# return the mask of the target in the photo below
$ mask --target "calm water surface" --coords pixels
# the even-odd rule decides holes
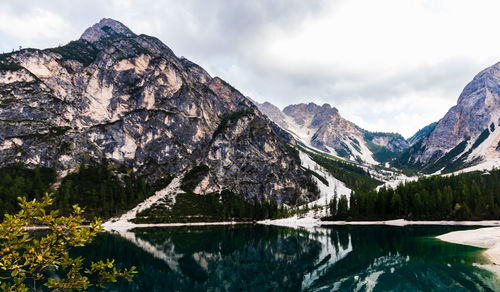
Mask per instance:
[[[156,228],[138,229],[122,234],[102,234],[89,246],[78,249],[75,253],[91,258],[114,258],[118,266],[126,267],[134,265],[138,267],[139,273],[133,282],[120,282],[107,289],[111,291],[335,291],[500,291],[500,284],[495,275],[482,267],[488,261],[482,256],[481,249],[442,242],[432,237],[440,234],[466,228],[449,226],[418,226],[400,227],[378,226],[347,226],[320,228],[311,231],[256,225]]]

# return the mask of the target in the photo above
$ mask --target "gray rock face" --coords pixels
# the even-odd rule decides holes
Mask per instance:
[[[421,144],[417,149],[413,149],[412,154],[409,158],[408,163],[413,164],[425,164],[434,162],[463,141],[469,140],[471,145],[479,135],[492,124],[498,127],[500,114],[500,62],[478,73],[474,78],[464,89],[459,98],[456,106],[452,107],[438,123],[429,135],[423,139]]]
[[[286,129],[288,126],[287,122],[284,120],[286,119],[285,115],[279,108],[272,104],[268,102],[260,103],[253,101],[253,103],[257,105],[258,109],[264,114],[281,127]]]
[[[153,182],[167,175],[179,175],[203,163],[211,169],[196,188],[197,193],[203,193],[228,189],[246,198],[275,199],[279,202],[289,202],[294,190],[305,184],[305,176],[274,131],[270,122],[247,98],[220,78],[213,78],[202,68],[186,59],[177,57],[168,47],[153,37],[135,34],[122,24],[110,19],[103,19],[97,24],[86,30],[80,39],[60,48],[42,50],[28,49],[0,56],[0,165],[22,162],[30,166],[54,166],[60,171],[72,171],[80,165],[105,158],[126,165]]]
[[[398,134],[384,133],[374,133],[364,130],[353,123],[343,118],[337,109],[327,104],[320,106],[313,103],[291,105],[286,107],[283,111],[268,102],[261,104],[257,103],[258,108],[276,123],[304,140],[312,146],[326,152],[335,151],[335,154],[346,158],[360,160],[370,163],[376,163],[376,160],[383,160],[375,152],[380,150],[379,146],[392,152],[399,152],[407,148],[408,144],[404,138]]]
[[[361,137],[363,132],[354,124],[342,118],[336,108],[326,104],[319,106],[313,103],[309,103],[307,104],[300,104],[288,106],[282,111],[287,115],[293,118],[294,121],[300,126],[315,130],[315,132],[310,141],[313,146],[325,150],[329,150],[324,146],[329,146],[336,150],[345,149],[345,141],[347,137]]]

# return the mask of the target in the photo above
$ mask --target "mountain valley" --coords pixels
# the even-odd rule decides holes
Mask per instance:
[[[301,103],[287,106],[282,110],[268,102],[260,103],[246,97],[222,79],[210,76],[203,68],[182,57],[178,57],[158,39],[145,35],[137,35],[121,23],[111,19],[104,19],[85,31],[79,39],[64,46],[44,50],[24,49],[0,56],[0,166],[4,167],[5,187],[10,189],[7,201],[15,199],[15,191],[23,190],[32,196],[43,190],[56,191],[63,210],[74,203],[86,205],[94,214],[118,219],[129,211],[140,217],[141,222],[183,220],[220,220],[233,217],[247,220],[283,216],[292,209],[304,211],[321,205],[326,216],[330,200],[343,196],[348,200],[353,192],[392,187],[423,174],[492,168],[500,163],[499,146],[499,103],[500,65],[495,65],[481,72],[466,86],[457,103],[442,119],[423,128],[407,140],[397,133],[370,132],[343,118],[338,109],[328,104]],[[19,177],[29,181],[30,169],[36,169],[35,173],[52,173],[34,187],[11,183]],[[106,189],[104,182],[121,185],[121,189]],[[145,205],[138,204],[149,197],[153,198]]]

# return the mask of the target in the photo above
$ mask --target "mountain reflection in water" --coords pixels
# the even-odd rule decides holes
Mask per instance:
[[[454,226],[416,226],[400,227],[378,226],[341,226],[330,228],[316,228],[308,231],[279,227],[255,225],[239,225],[235,226],[219,226],[142,228],[116,234],[102,234],[89,246],[75,250],[76,254],[91,258],[114,258],[119,267],[138,266],[139,273],[133,282],[120,282],[107,289],[111,291],[279,291],[384,291],[388,290],[411,291],[445,290],[464,291],[499,291],[499,283],[494,274],[477,266],[487,263],[481,254],[481,249],[442,242],[432,237],[437,235],[465,228]]]

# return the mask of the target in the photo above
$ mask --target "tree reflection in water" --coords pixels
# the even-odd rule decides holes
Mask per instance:
[[[381,226],[344,226],[306,230],[256,225],[174,227],[164,228],[143,228],[117,234],[103,234],[90,246],[79,249],[75,253],[98,258],[108,257],[115,258],[119,267],[134,265],[138,266],[140,273],[132,283],[120,282],[108,290],[133,291],[290,291],[373,290],[446,290],[450,288],[457,290],[496,290],[499,284],[492,273],[472,265],[476,263],[485,263],[479,249],[442,242],[431,238],[436,235],[459,229],[461,227],[425,226],[395,227]]]

